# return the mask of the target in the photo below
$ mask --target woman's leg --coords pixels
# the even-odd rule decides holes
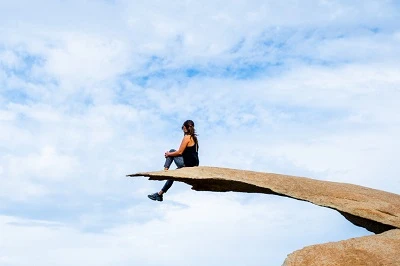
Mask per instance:
[[[163,201],[163,197],[162,195],[167,192],[170,187],[172,186],[173,182],[173,180],[167,180],[165,184],[161,190],[157,193],[155,193],[147,196],[151,199],[157,201]],[[176,156],[174,157],[167,157],[164,165],[164,169],[167,170],[168,170],[172,163],[174,161],[178,169],[184,167],[184,161],[182,156]],[[171,148],[170,152],[174,152],[176,150],[172,149]]]
[[[164,164],[164,170],[168,170],[169,169],[171,165],[174,160],[174,157],[167,157]]]
[[[167,192],[172,185],[174,181],[172,180],[167,180],[160,192],[157,194],[161,195]]]
[[[176,164],[177,168],[181,168],[185,166],[184,163],[183,157],[181,156],[177,156],[173,157],[167,157],[165,161],[164,168],[164,169],[168,170],[173,162]],[[177,151],[174,149],[172,149],[168,152],[172,152]]]
[[[172,163],[172,161],[175,163],[178,169],[184,167],[184,163],[183,158],[182,156],[176,156],[174,157],[167,157],[164,165],[164,169],[168,170]],[[162,194],[167,192],[168,190],[172,185],[173,184],[173,180],[167,180],[165,184],[159,193],[159,195],[163,195]],[[168,152],[173,152],[176,150],[172,149]]]

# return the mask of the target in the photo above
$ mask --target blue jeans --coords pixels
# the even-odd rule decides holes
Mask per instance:
[[[164,168],[168,168],[169,169],[173,161],[176,164],[177,168],[181,168],[185,166],[184,163],[183,157],[181,156],[176,156],[174,157],[167,157],[164,166]],[[165,184],[161,190],[165,193],[167,192],[172,185],[174,181],[172,180],[167,180]],[[174,149],[172,149],[168,152],[172,152],[177,151]]]

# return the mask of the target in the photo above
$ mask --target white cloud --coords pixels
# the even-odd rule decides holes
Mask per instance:
[[[99,36],[90,36],[89,34],[73,33],[66,33],[61,35],[61,41],[64,46],[50,49],[46,57],[45,69],[48,74],[56,77],[59,81],[77,82],[76,86],[83,83],[84,84],[89,81],[93,81],[97,82],[113,78],[127,69],[131,59],[125,56],[130,52],[127,44],[119,40],[112,39]]]
[[[12,51],[4,51],[0,53],[0,62],[5,66],[8,68],[16,68],[20,67],[23,63],[17,55]]]

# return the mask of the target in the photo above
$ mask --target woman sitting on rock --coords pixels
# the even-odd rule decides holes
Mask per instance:
[[[194,126],[194,122],[191,120],[186,120],[183,124],[182,128],[184,135],[180,146],[178,150],[172,149],[164,153],[165,159],[164,170],[168,170],[174,160],[177,168],[199,166],[198,150],[199,148],[197,136]],[[154,201],[163,201],[163,194],[166,193],[173,183],[173,180],[168,180],[163,187],[159,192],[147,196]]]

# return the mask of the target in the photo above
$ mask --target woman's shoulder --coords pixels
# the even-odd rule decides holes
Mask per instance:
[[[195,140],[191,135],[184,135],[183,140],[185,142],[190,146],[194,145],[192,144],[197,142]]]
[[[191,136],[189,135],[184,135],[183,140],[183,141],[188,142],[190,142],[191,138]]]

